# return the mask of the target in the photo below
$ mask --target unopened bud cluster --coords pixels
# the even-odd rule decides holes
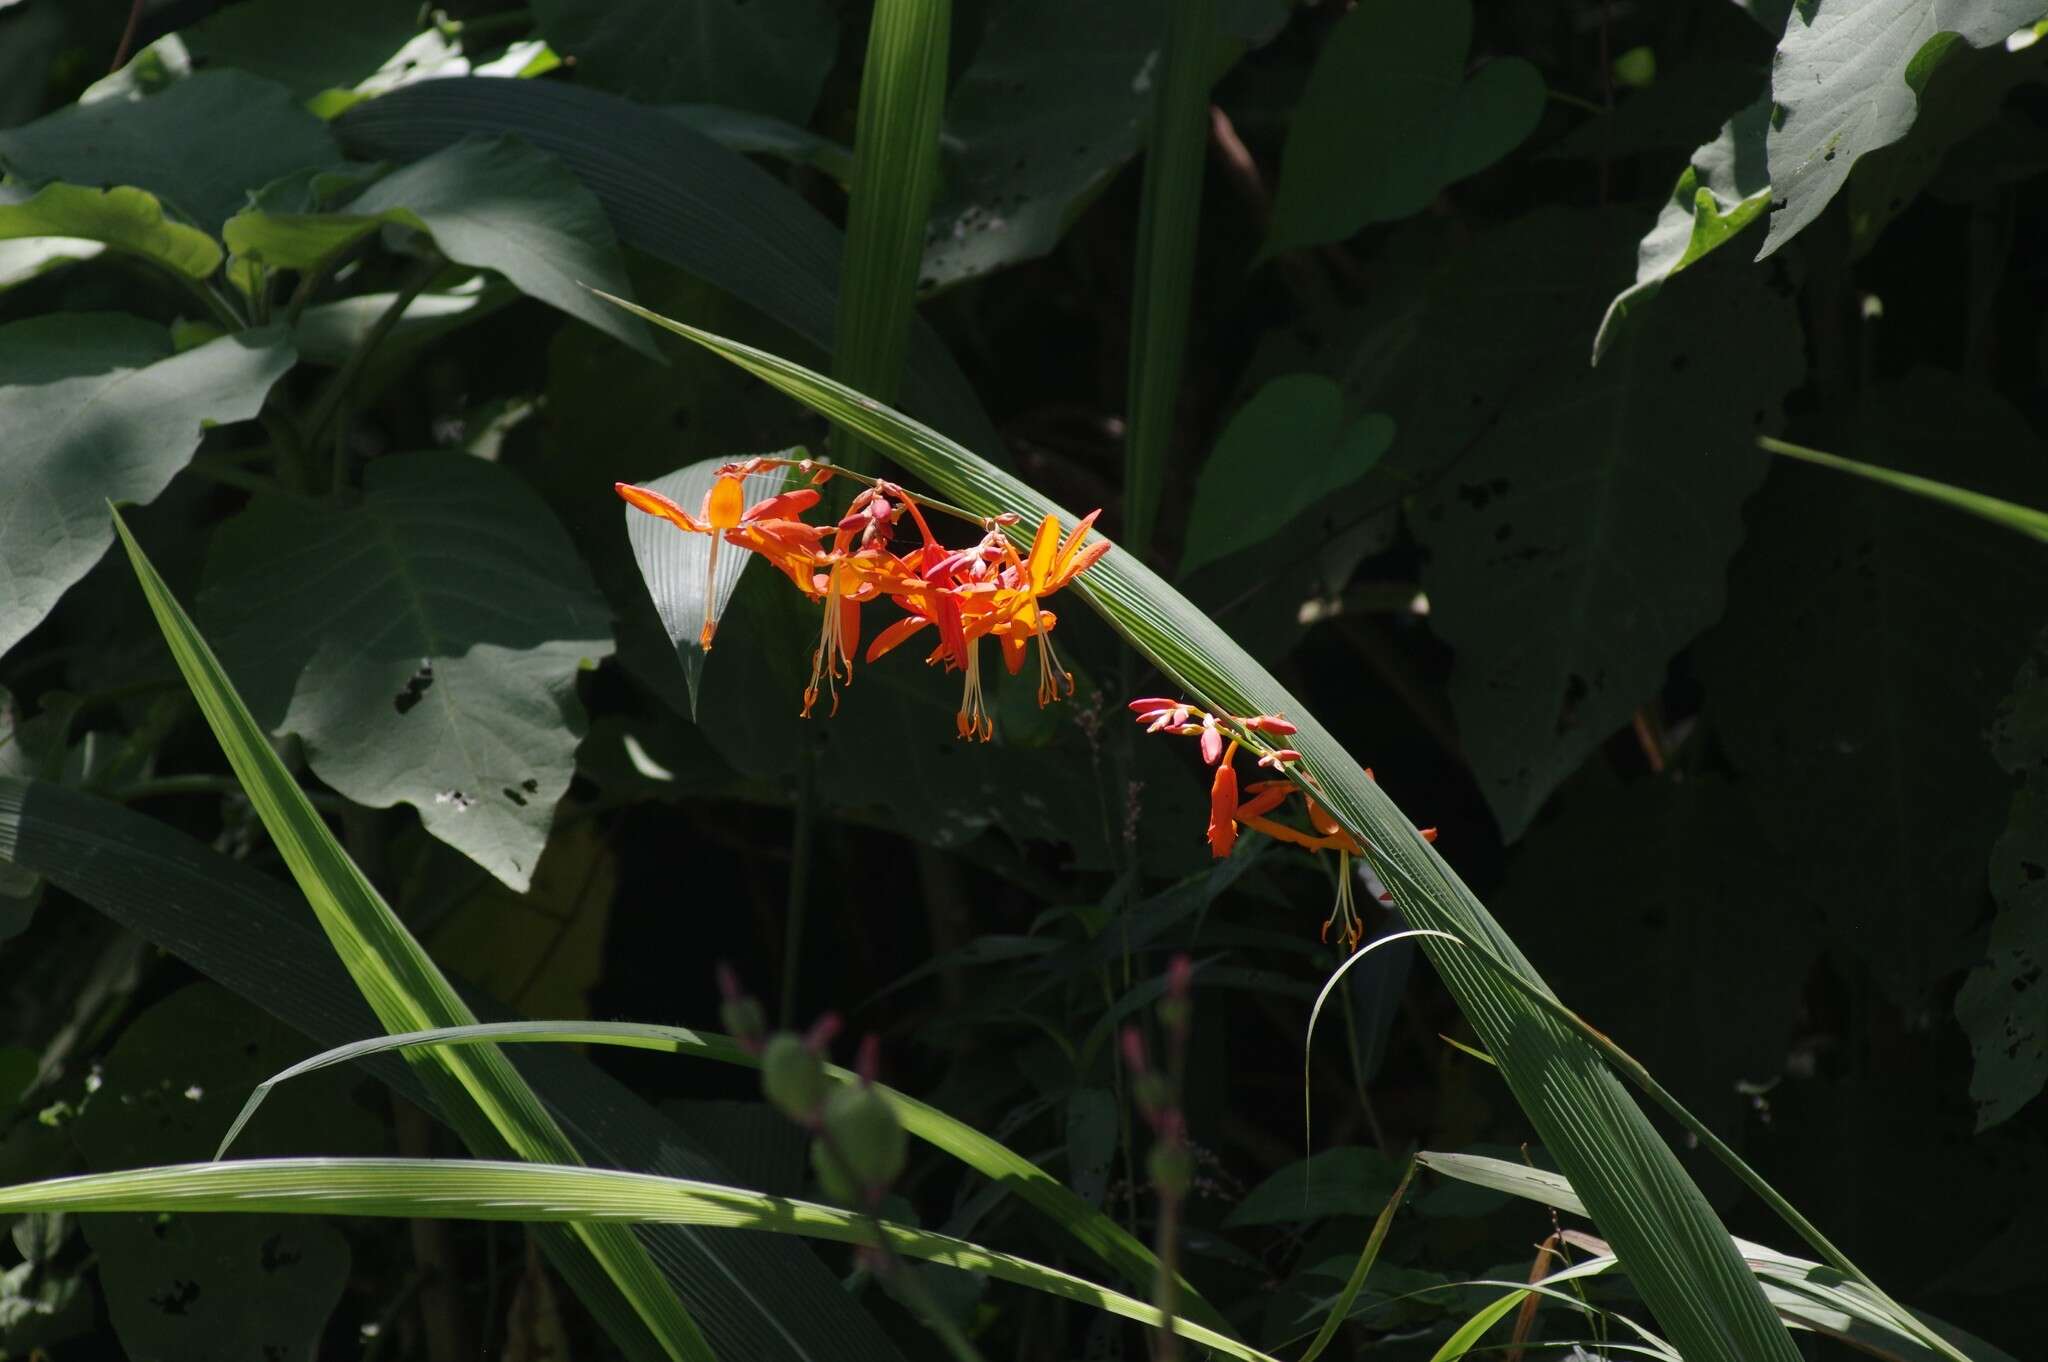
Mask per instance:
[[[721,1020],[735,1040],[759,1061],[764,1097],[783,1115],[811,1133],[810,1161],[824,1195],[844,1205],[873,1208],[907,1164],[908,1137],[890,1100],[873,1084],[879,1061],[878,1039],[869,1035],[861,1044],[855,1078],[833,1075],[825,1057],[842,1024],[835,1014],[826,1014],[806,1033],[766,1031],[765,1015],[758,1001],[744,994],[732,972],[721,965],[718,977],[723,998]]]

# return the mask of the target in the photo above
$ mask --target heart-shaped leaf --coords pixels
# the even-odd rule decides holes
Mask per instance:
[[[1470,0],[1414,4],[1404,0],[1364,0],[1336,23],[1323,47],[1295,113],[1285,150],[1267,253],[1344,239],[1367,224],[1403,218],[1421,210],[1444,188],[1485,168],[1518,146],[1533,130],[1542,112],[1546,88],[1534,66],[1518,58],[1494,60],[1466,79],[1473,16]]]
[[[1347,422],[1342,393],[1335,382],[1318,374],[1293,374],[1271,380],[1232,417],[1199,477],[1189,521],[1181,574],[1263,542],[1303,512],[1365,474],[1389,448],[1394,437],[1394,421],[1377,413]]]

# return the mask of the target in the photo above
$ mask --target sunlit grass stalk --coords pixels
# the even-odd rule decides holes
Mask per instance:
[[[860,90],[844,254],[832,355],[832,373],[850,385],[892,401],[901,387],[927,222],[939,177],[939,128],[944,103],[952,0],[878,0],[874,8]],[[833,457],[853,469],[870,466],[874,457],[856,436],[836,433]]]
[[[1174,0],[1168,6],[1163,70],[1156,88],[1144,166],[1127,388],[1123,544],[1141,557],[1150,553],[1160,505],[1186,351],[1194,278],[1194,260],[1209,125],[1208,98],[1216,29],[1216,0]]]

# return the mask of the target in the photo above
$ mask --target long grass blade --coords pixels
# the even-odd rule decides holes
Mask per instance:
[[[1157,1258],[1141,1242],[1029,1160],[967,1124],[884,1084],[873,1085],[893,1106],[906,1130],[1023,1198],[1134,1287],[1149,1288],[1158,1270]],[[685,1028],[636,1023],[587,1021],[522,1021],[480,1024],[366,1038],[313,1055],[257,1085],[222,1140],[217,1158],[225,1156],[235,1139],[278,1084],[317,1070],[387,1052],[437,1046],[524,1043],[602,1044],[654,1050],[757,1069],[759,1061],[729,1036]],[[1222,1316],[1182,1279],[1182,1312],[1215,1331],[1234,1332]],[[837,1084],[859,1081],[852,1071],[828,1064],[825,1072]]]
[[[211,650],[117,514],[113,521],[170,650],[240,782],[342,962],[378,1018],[392,1031],[474,1023],[476,1018],[428,955],[340,846],[275,753]],[[713,1356],[696,1324],[629,1229],[581,1223],[549,1237],[549,1249],[565,1276],[634,1356],[709,1359]],[[500,1050],[488,1047],[454,1052],[422,1052],[415,1064],[445,1116],[473,1151],[556,1164],[577,1163],[576,1150]]]
[[[1449,933],[1480,949],[1466,950],[1426,937],[1422,944],[1541,1138],[1564,1166],[1665,1331],[1691,1362],[1796,1362],[1798,1354],[1701,1193],[1592,1044],[1497,973],[1504,966],[1533,990],[1548,992],[1533,966],[1404,814],[1321,724],[1241,647],[1131,553],[1110,553],[1073,590],[1195,701],[1216,713],[1285,713],[1300,730],[1291,740],[1320,805],[1368,849],[1368,860],[1411,925]],[[1014,513],[1026,524],[1072,513],[937,432],[799,365],[613,299],[658,325],[687,336],[881,446],[948,499],[983,514]]]
[[[1207,145],[1209,94],[1216,40],[1216,0],[1177,0],[1168,5],[1163,75],[1157,87],[1144,166],[1129,358],[1123,529],[1124,546],[1142,557],[1150,552],[1162,494],[1185,357],[1194,283],[1194,262]]]
[[[1181,1316],[1169,1319],[1154,1306],[1045,1265],[947,1236],[816,1203],[709,1183],[587,1167],[494,1161],[290,1158],[178,1165],[60,1178],[0,1188],[0,1211],[270,1212],[557,1222],[580,1226],[670,1223],[765,1231],[839,1242],[888,1246],[900,1254],[1011,1282],[1174,1333],[1243,1362],[1277,1362],[1266,1354]]]
[[[1853,1331],[1860,1346],[1886,1349],[1885,1355],[1924,1359],[1944,1357],[1956,1362],[2011,1362],[2005,1355],[1973,1339],[1968,1353],[1948,1335],[1959,1332],[1911,1311],[1861,1282],[1844,1278],[1836,1268],[1733,1236],[1733,1247],[1763,1284],[1773,1306],[1788,1322],[1844,1336]],[[1534,1202],[1576,1217],[1589,1218],[1586,1208],[1564,1175],[1511,1161],[1470,1154],[1427,1151],[1415,1155],[1417,1163],[1441,1175]],[[1566,1237],[1598,1250],[1605,1246],[1570,1231]]]
[[[1847,458],[1772,437],[1759,437],[1756,444],[1769,452],[1873,481],[1959,510],[2048,543],[2048,513],[1944,483]]]
[[[952,0],[878,0],[874,8],[860,90],[845,249],[832,358],[833,375],[854,388],[893,402],[902,381],[926,225],[939,180],[939,128],[944,105]],[[840,463],[861,469],[873,461],[856,436],[838,434],[834,454]]]
[[[1315,1337],[1297,1362],[1312,1362],[1325,1350],[1349,1315],[1383,1245],[1396,1213],[1404,1202],[1418,1165],[1411,1160],[1394,1192],[1375,1222],[1353,1271]]]

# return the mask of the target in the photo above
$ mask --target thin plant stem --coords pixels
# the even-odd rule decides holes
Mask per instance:
[[[108,71],[110,75],[120,70],[127,62],[132,53],[142,13],[145,7],[145,0],[132,0],[127,20]]]
[[[808,910],[810,869],[815,850],[815,815],[816,791],[814,742],[807,740],[800,743],[788,881],[778,1022],[782,1029],[793,1029],[801,965],[804,928]]]
[[[341,368],[323,389],[305,423],[304,437],[308,447],[316,447],[336,419],[343,401],[369,358],[397,324],[406,310],[443,266],[443,261],[436,255],[416,268],[391,303],[347,358]],[[341,472],[341,443],[337,435],[336,472]]]

